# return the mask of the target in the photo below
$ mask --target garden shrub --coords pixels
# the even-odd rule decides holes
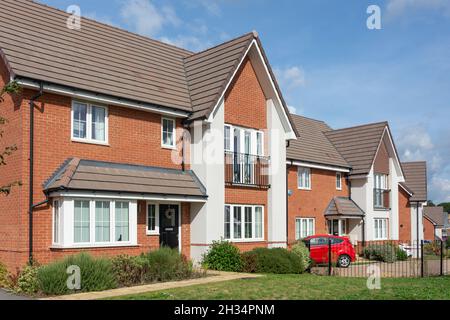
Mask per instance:
[[[123,286],[128,287],[137,284],[143,284],[145,281],[146,266],[145,262],[143,258],[139,256],[138,257],[125,255],[121,255],[116,257],[112,259],[112,268],[117,282],[119,286]]]
[[[8,271],[6,267],[0,262],[0,288],[6,288],[10,286],[10,280]]]
[[[179,250],[163,247],[159,249],[140,256],[137,263],[141,264],[143,275],[144,275],[143,280],[146,282],[166,281],[186,279],[192,277],[194,273],[192,263],[177,251]]]
[[[398,261],[406,261],[408,259],[408,255],[406,251],[401,248],[397,247],[396,250],[396,257]]]
[[[363,252],[363,256],[367,259],[371,260],[375,260],[384,262],[391,263],[395,262],[397,259],[397,251],[395,246],[389,243],[385,243],[387,244],[371,244],[364,248]]]
[[[425,255],[433,255],[440,256],[441,252],[441,245],[440,243],[436,241],[433,241],[429,243],[425,243],[423,246],[423,251]]]
[[[68,288],[67,283],[68,276],[67,269],[70,266],[77,266],[80,268],[81,276],[81,292],[100,291],[110,289],[117,287],[117,282],[113,271],[112,262],[110,259],[100,258],[94,258],[85,253],[83,253],[76,255],[67,257],[62,260],[54,262],[48,265],[39,268],[38,273],[39,286],[41,291],[48,295],[60,295],[74,292]]]
[[[299,241],[293,245],[291,251],[291,252],[299,257],[301,261],[302,265],[302,272],[306,271],[311,265],[310,252],[308,248],[304,242],[303,241]]]
[[[27,265],[24,269],[23,268],[19,274],[16,287],[14,288],[17,293],[36,294],[39,290],[39,285],[38,274],[39,266],[31,266]]]
[[[265,248],[258,248],[244,254],[244,261],[247,263],[243,269],[249,272],[263,273],[284,274],[295,274],[302,273],[304,269],[301,258],[297,255],[283,248],[275,248],[271,249]]]
[[[202,265],[207,269],[222,271],[236,272],[240,272],[243,268],[243,264],[241,255],[239,249],[234,245],[229,242],[225,241],[214,241],[210,247],[208,251],[203,257]]]
[[[450,237],[448,237],[446,241],[446,248],[449,249],[450,249]]]
[[[256,273],[258,269],[257,268],[257,254],[254,252],[246,252],[242,254],[242,262],[243,264],[242,271],[248,273]]]

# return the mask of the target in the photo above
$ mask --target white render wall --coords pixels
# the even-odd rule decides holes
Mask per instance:
[[[207,190],[208,199],[206,203],[202,204],[196,203],[191,203],[191,257],[195,262],[199,262],[203,253],[207,251],[209,245],[215,240],[220,240],[223,236],[223,221],[225,194],[224,151],[224,142],[223,138],[224,122],[224,102],[222,101],[213,118],[212,122],[195,121],[191,129],[191,168],[196,174]]]
[[[270,188],[268,191],[268,219],[267,223],[268,229],[268,241],[276,243],[269,245],[272,247],[286,247],[286,239],[287,241],[286,228],[287,223],[286,216],[286,197],[287,193],[286,186],[286,144],[285,133],[279,112],[279,108],[277,108],[272,100],[267,100],[267,107],[268,135],[268,153],[270,157],[270,167],[269,178]]]

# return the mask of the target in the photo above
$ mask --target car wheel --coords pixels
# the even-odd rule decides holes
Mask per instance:
[[[348,268],[350,266],[351,262],[351,258],[347,255],[341,255],[338,260],[338,266],[344,268]]]

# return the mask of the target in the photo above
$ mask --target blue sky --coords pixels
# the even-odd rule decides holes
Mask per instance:
[[[132,31],[196,51],[200,50],[253,30],[258,32],[290,106],[296,113],[326,121],[333,129],[371,122],[389,120],[402,161],[428,160],[429,198],[436,202],[450,201],[450,0],[349,0],[345,1],[319,0],[179,0],[175,1],[163,0],[41,0],[40,2],[65,10],[69,5],[76,4],[80,6],[83,15]],[[367,7],[373,3],[381,8],[382,30],[370,30],[366,27]]]

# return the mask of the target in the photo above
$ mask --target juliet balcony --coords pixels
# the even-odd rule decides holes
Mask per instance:
[[[254,187],[266,189],[270,187],[269,182],[269,169],[270,161],[269,157],[260,156],[248,154],[229,152],[225,152],[225,184],[230,185]]]

